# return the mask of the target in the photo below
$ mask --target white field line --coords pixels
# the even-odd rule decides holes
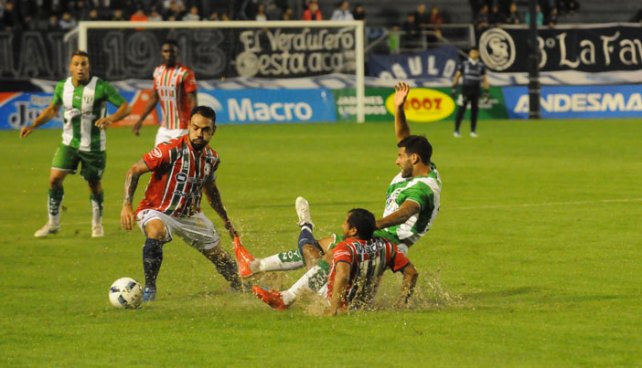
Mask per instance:
[[[570,206],[577,205],[607,204],[612,203],[625,203],[642,202],[642,198],[624,198],[622,199],[608,199],[596,200],[574,201],[545,202],[517,204],[493,205],[470,206],[458,207],[452,207],[448,210],[468,210],[491,209],[515,209],[522,208],[545,207]]]

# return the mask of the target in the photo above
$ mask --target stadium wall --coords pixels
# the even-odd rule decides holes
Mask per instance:
[[[214,107],[217,112],[218,124],[354,122],[356,109],[354,90],[346,88],[332,90],[320,88],[289,90],[259,89],[233,90],[201,89],[198,96],[200,102]],[[642,118],[642,85],[630,85],[600,86],[542,86],[541,105],[543,118]],[[417,87],[412,90],[407,102],[406,111],[408,119],[413,122],[424,123],[453,120],[458,102],[449,95],[451,89],[441,87],[433,88]],[[2,92],[0,96],[0,129],[18,129],[31,121],[51,102],[52,94],[47,92],[29,93],[18,92],[14,93]],[[480,102],[479,119],[528,119],[528,92],[526,87],[520,86],[491,87],[489,100]],[[393,90],[389,87],[367,87],[366,92],[366,122],[390,122],[393,118],[392,98]],[[133,124],[141,114],[148,98],[149,90],[134,92],[120,90],[132,106],[132,115],[115,126],[125,126]],[[156,111],[147,117],[145,125],[155,125],[160,112]],[[60,128],[63,122],[59,116],[43,127],[48,128]]]
[[[542,54],[540,80],[542,86],[541,105],[543,118],[605,118],[642,117],[642,28],[636,24],[595,24],[539,30],[539,47]],[[340,73],[296,78],[228,78],[216,80],[199,80],[199,100],[217,109],[220,124],[333,122],[340,121],[355,122],[356,98],[355,86],[362,85],[352,76]],[[369,76],[366,80],[366,122],[388,121],[392,119],[390,98],[395,80],[409,80],[415,86],[406,106],[409,120],[419,122],[452,120],[458,103],[450,97],[450,83],[460,57],[460,51],[450,45],[423,51],[398,55],[368,55]],[[479,46],[482,59],[488,67],[491,86],[490,99],[481,104],[480,119],[526,118],[528,109],[526,64],[524,60],[527,31],[524,27],[491,28],[481,35]],[[49,79],[62,73],[64,62],[63,53],[49,54],[63,41],[58,37],[42,38],[30,33],[20,38],[20,47],[11,46],[7,37],[0,44],[0,49],[16,51],[3,53],[0,74],[5,88],[21,76],[47,77],[38,73],[50,72]],[[50,102],[55,81],[32,78],[30,83],[42,92],[0,92],[0,129],[18,129],[33,120]],[[130,125],[141,113],[149,96],[150,80],[125,80],[114,84],[133,106],[133,114],[119,125]],[[147,118],[146,124],[154,124],[158,117],[158,111]],[[62,121],[58,117],[46,127],[61,127]],[[38,62],[25,63],[27,59]]]

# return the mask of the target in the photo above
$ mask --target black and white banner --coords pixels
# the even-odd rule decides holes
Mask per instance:
[[[554,28],[538,29],[537,45],[541,56],[539,67],[540,71],[574,71],[594,73],[618,71],[635,71],[642,68],[642,27],[638,24],[595,24],[578,26],[561,26]],[[490,28],[482,34],[479,41],[479,47],[482,60],[493,72],[528,72],[529,30],[524,26],[508,26],[501,28]]]
[[[167,39],[174,39],[179,45],[179,61],[192,68],[199,80],[241,77],[250,78],[285,78],[308,77],[339,73],[354,74],[356,41],[354,27],[338,28],[258,28],[224,29],[226,28],[168,29],[89,29],[88,34],[88,49],[91,59],[92,73],[110,81],[151,78],[154,67],[161,63],[160,52],[162,42]],[[0,32],[0,79],[11,81],[30,79],[60,79],[67,75],[69,48],[75,49],[75,45],[68,46],[63,42],[64,32]]]

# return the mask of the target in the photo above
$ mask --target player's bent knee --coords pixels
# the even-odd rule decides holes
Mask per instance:
[[[317,261],[321,258],[322,254],[320,250],[316,247],[315,246],[306,244],[302,247],[301,248],[301,253],[304,259],[304,261],[307,267],[311,267],[315,265]]]
[[[151,239],[160,240],[164,240],[167,236],[167,231],[165,225],[160,219],[154,219],[147,222],[144,227],[146,236]]]

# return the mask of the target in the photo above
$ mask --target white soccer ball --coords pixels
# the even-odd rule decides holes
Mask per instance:
[[[110,302],[114,307],[123,309],[133,309],[137,308],[141,305],[143,292],[141,284],[132,278],[124,277],[115,281],[111,286],[109,292],[109,298]]]

